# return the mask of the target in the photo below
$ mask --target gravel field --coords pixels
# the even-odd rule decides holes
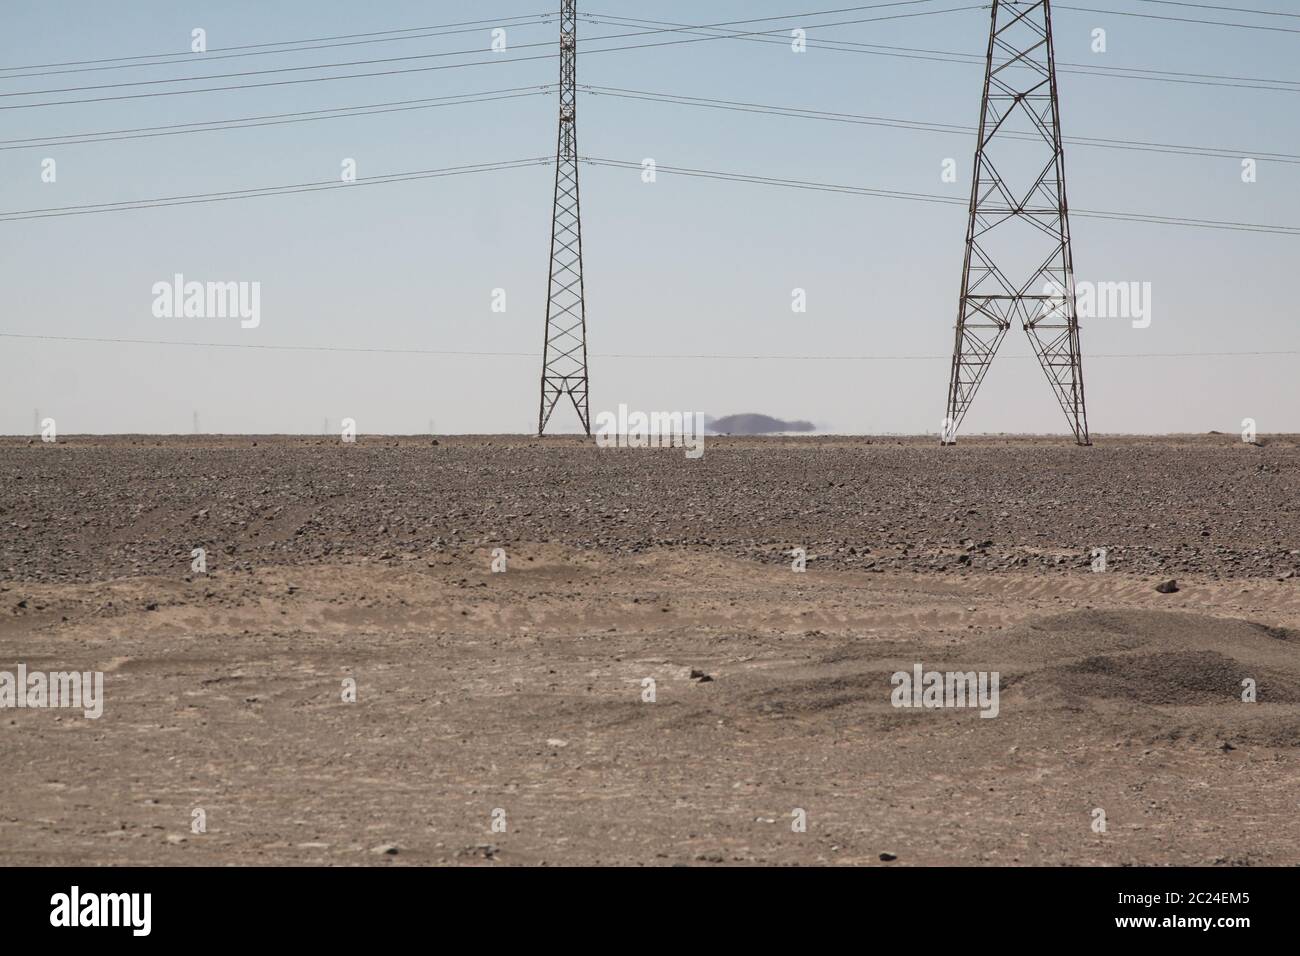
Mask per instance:
[[[679,449],[600,449],[577,439],[492,437],[360,439],[355,445],[314,438],[71,438],[55,446],[15,439],[0,440],[0,571],[13,580],[86,581],[133,574],[169,574],[189,564],[191,548],[206,547],[213,567],[242,568],[363,556],[382,561],[463,545],[550,542],[613,554],[636,554],[655,548],[683,548],[778,563],[792,547],[802,546],[820,567],[953,573],[1022,569],[1071,571],[1089,568],[1092,548],[1105,548],[1110,569],[1138,574],[1202,574],[1214,578],[1280,577],[1300,571],[1300,448],[1291,436],[1248,446],[1234,436],[1177,438],[1099,438],[1092,448],[1078,448],[1059,439],[969,439],[950,449],[925,439],[710,439],[703,459],[688,461]]]
[[[1213,437],[1102,440],[1090,450],[1037,439],[982,439],[944,450],[920,439],[717,439],[699,462],[674,451],[597,450],[576,439],[469,438],[364,440],[353,446],[303,438],[73,438],[56,446],[0,442],[0,671],[103,673],[102,717],[53,707],[0,709],[0,864],[656,865],[863,864],[877,865],[1300,864],[1300,615],[1295,442],[1271,438],[1263,448]],[[917,669],[1001,675],[996,709],[897,707],[894,677]],[[807,548],[807,572],[793,574],[789,549]],[[1091,571],[1090,550],[1107,548],[1106,573]],[[191,569],[192,548],[208,552],[206,571]],[[505,574],[492,571],[495,548],[507,556]]]

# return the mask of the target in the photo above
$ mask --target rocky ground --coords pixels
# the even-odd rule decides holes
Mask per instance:
[[[1138,574],[1198,573],[1213,579],[1294,576],[1300,568],[1300,440],[1286,436],[1247,446],[1236,435],[1168,438],[1099,438],[1092,448],[1078,448],[1059,439],[968,439],[955,448],[939,448],[932,439],[709,439],[703,459],[688,461],[680,450],[603,449],[577,439],[490,437],[360,439],[354,446],[323,438],[71,438],[56,445],[0,438],[0,572],[12,580],[75,582],[136,574],[172,574],[189,565],[193,547],[205,547],[211,568],[240,569],[350,557],[389,560],[470,545],[552,542],[618,556],[671,547],[781,564],[792,547],[804,547],[818,567],[957,573],[1014,568],[1071,571],[1089,568],[1092,549],[1105,548],[1110,569]]]
[[[1252,448],[1226,437],[1105,440],[1086,450],[1047,440],[989,439],[944,449],[913,439],[717,439],[699,462],[674,451],[595,450],[574,439],[372,439],[347,448],[321,439],[253,438],[0,441],[0,670],[102,670],[106,679],[103,717],[52,709],[0,709],[0,863],[605,864],[1300,864],[1300,597],[1296,443],[1285,438]],[[976,709],[894,708],[890,675],[914,668],[1000,673],[999,716],[984,720]],[[807,573],[793,573],[788,550],[807,548]],[[1090,571],[1090,549],[1107,548],[1107,571]],[[195,547],[207,550],[207,571],[190,568]],[[490,570],[496,547],[507,555],[505,574]]]

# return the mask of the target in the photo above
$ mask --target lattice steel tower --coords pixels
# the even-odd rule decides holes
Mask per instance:
[[[559,96],[559,115],[550,268],[538,432],[542,435],[558,401],[565,395],[569,395],[586,434],[590,435],[586,338],[576,126],[576,76],[577,42],[576,0],[562,0],[560,22],[561,66]]]
[[[1090,445],[1086,415],[1051,22],[1050,0],[992,0],[992,15],[978,144],[976,149],[968,231],[943,443],[955,444],[956,433],[1013,319],[1021,321],[1079,445]]]

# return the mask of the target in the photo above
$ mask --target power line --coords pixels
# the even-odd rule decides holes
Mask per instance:
[[[518,357],[537,358],[534,352],[503,352],[443,350],[408,348],[325,346],[306,346],[245,343],[193,342],[162,340],[71,336],[37,335],[6,332],[0,332],[0,337],[35,340],[107,344],[147,345],[271,351],[296,351],[395,354],[418,354],[463,357]]]
[[[443,65],[369,72],[322,77],[198,88],[194,89],[118,95],[109,97],[82,98],[41,103],[0,106],[0,110],[26,109],[53,106],[130,100],[213,92],[233,91],[331,81],[437,71],[479,66],[508,64],[555,59],[557,54],[545,54],[525,57],[498,58]]]
[[[887,198],[946,205],[968,206],[968,200],[951,196],[771,177],[721,171],[657,165],[656,171],[691,177],[878,198]],[[1071,208],[1071,216],[1079,217],[1244,232],[1300,236],[1300,226],[1290,226],[1164,216],[1152,214],[1133,214],[1108,211]],[[583,161],[592,165],[641,170],[643,164],[636,162],[584,157]]]
[[[1205,9],[1267,16],[1293,18],[1300,19],[1300,13],[1292,13],[1269,11],[1236,7],[1187,2],[1183,0],[1137,0],[1139,2],[1199,9]]]
[[[555,59],[557,53],[521,57],[503,57],[452,64],[376,71],[321,77],[109,96],[78,98],[37,103],[0,106],[0,110],[24,109],[214,92],[231,91],[445,70],[477,66],[496,65]],[[1058,72],[1126,79],[1136,79],[1204,86],[1289,92],[1300,92],[1300,81],[1187,72],[1161,71],[1132,68],[1102,68],[1087,64],[1063,64],[1058,64]],[[978,57],[963,53],[844,41],[808,41],[812,47],[871,55],[976,65],[982,62]],[[694,38],[584,50],[585,55],[668,46],[718,39],[736,39],[757,42],[786,44],[787,40],[766,36],[777,31],[743,31],[736,33],[698,35]],[[670,24],[663,28],[591,38],[596,41],[668,32],[685,32],[719,28],[715,25]],[[808,29],[851,24],[891,18],[869,19],[805,25]],[[981,4],[926,12],[943,13],[982,9]],[[479,51],[454,51],[430,56],[465,55]],[[335,67],[337,63],[312,67],[285,68],[291,70]],[[194,77],[152,83],[180,82],[201,79]],[[540,43],[522,45],[513,49],[552,45]],[[629,21],[633,18],[607,17],[602,19]],[[601,23],[596,18],[584,17],[585,22]],[[40,90],[26,93],[1,95],[37,95]],[[913,2],[933,2],[929,0],[909,0]],[[662,24],[666,21],[640,21]],[[630,25],[611,22],[607,25]]]
[[[405,172],[368,177],[350,182],[333,180],[236,190],[104,203],[0,212],[0,222],[52,218],[173,206],[199,204],[339,189],[351,189],[361,186],[376,185],[518,168],[536,165],[550,165],[550,157],[534,158]]]
[[[747,113],[764,114],[825,121],[949,134],[975,134],[977,127],[887,117],[779,106],[613,87],[583,86],[583,90],[594,95]],[[1065,142],[1072,145],[1173,154],[1235,159],[1249,157],[1287,164],[1300,164],[1300,154],[1270,153],[1240,149],[1076,136],[1065,138]],[[1036,141],[1040,138],[1032,133],[1007,133],[1012,138]]]
[[[315,110],[234,118],[190,123],[70,134],[60,136],[0,141],[0,151],[27,148],[73,145],[96,142],[125,140],[306,122],[486,102],[547,94],[553,91],[554,83],[529,87],[518,87],[475,93]]]
[[[274,114],[267,114],[179,124],[96,131],[0,141],[0,151],[125,140],[307,122],[503,100],[548,94],[555,85],[547,84],[445,96]],[[613,87],[584,86],[580,89],[593,95],[697,107],[917,131],[969,135],[977,130],[970,126],[764,104]],[[1261,151],[1236,147],[1222,147],[1078,136],[1064,138],[1071,145],[1168,154],[1234,159],[1247,156],[1281,164],[1300,165],[1300,154]],[[1032,133],[1007,135],[1033,141]]]
[[[427,355],[448,357],[537,358],[534,352],[449,350],[405,347],[304,345],[284,345],[253,343],[193,342],[174,340],[70,336],[0,332],[2,338],[79,343],[277,351]],[[951,355],[754,354],[716,353],[601,353],[592,356],[601,359],[661,360],[820,361],[951,361]],[[1112,353],[1090,354],[1089,359],[1211,358],[1235,357],[1300,356],[1299,350],[1254,350],[1248,351]],[[1025,359],[1035,357],[1028,354],[1017,354],[1011,357]]]
[[[360,179],[354,182],[324,181],[205,193],[60,207],[50,207],[0,212],[0,222],[51,218],[265,197],[416,180],[468,173],[550,164],[550,158],[536,158],[388,174]],[[957,197],[851,185],[798,180],[731,172],[659,165],[657,171],[682,176],[878,198],[897,199],[934,204],[967,206],[967,201]],[[1127,213],[1075,208],[1071,213],[1077,217],[1279,235],[1300,235],[1300,226],[1292,226]],[[590,165],[641,170],[641,162],[582,157],[581,161]]]
[[[392,36],[369,33],[343,35],[318,39],[349,41],[302,46],[289,46],[285,49],[253,49],[262,47],[314,42],[310,40],[285,41],[222,49],[243,50],[247,52],[228,53],[214,49],[201,54],[186,52],[159,54],[154,56],[172,58],[150,62],[116,62],[112,65],[92,66],[0,75],[0,80],[124,69],[179,65],[187,62],[220,60],[301,52],[340,47],[458,35],[480,31],[486,23],[500,27],[525,27],[546,24],[555,14],[535,14],[494,20],[484,20],[400,30],[382,31],[383,34],[408,33],[412,35]],[[35,66],[0,68],[0,71],[19,69],[39,69]],[[148,57],[123,57],[114,60],[130,60],[149,59]],[[105,60],[82,61],[82,63],[100,63],[111,62]],[[48,66],[71,66],[76,64],[68,63]],[[466,27],[463,29],[444,29],[444,27]],[[356,37],[372,37],[372,39],[351,39]]]
[[[407,28],[280,41],[215,48],[201,55],[202,59],[217,59],[210,54],[232,51],[261,49],[265,47],[384,36],[392,34],[439,30],[456,27],[510,24],[505,21],[520,19],[553,19],[558,15],[552,11],[527,15]],[[41,69],[49,67],[72,66],[169,57],[178,57],[177,62],[196,57],[192,52],[169,52],[163,53],[4,67],[0,67],[0,72],[23,69]],[[890,2],[763,18],[745,21],[731,21],[731,23],[759,22],[763,20],[786,19],[790,16],[814,16],[898,6],[907,6],[933,2],[938,0],[897,0]],[[268,52],[295,52],[289,50]],[[399,40],[405,37],[393,37]]]
[[[48,95],[178,83],[237,78],[312,70],[374,65],[481,53],[481,49],[433,53],[305,65],[228,73],[86,85],[72,87],[0,93],[0,97]],[[925,16],[980,8],[979,3],[962,7],[872,18],[866,20],[844,21],[810,25],[816,27],[836,26],[907,17]],[[681,32],[673,29],[656,29],[588,38],[588,42],[629,38],[669,32]],[[519,45],[513,49],[523,49],[554,46],[553,40]],[[729,21],[715,25],[705,25],[710,27],[725,26],[755,21]],[[904,0],[904,2],[929,2],[929,0]]]
[[[0,151],[138,139],[298,123],[514,99],[551,93],[554,83],[427,98],[275,114],[266,114],[177,124],[98,131],[0,141]],[[583,85],[581,91],[594,95],[693,107],[917,131],[967,135],[977,132],[972,126],[746,102],[633,89]],[[1292,165],[1300,164],[1300,154],[1261,151],[1236,147],[1223,147],[1079,136],[1064,138],[1071,145],[1165,154],[1234,159],[1245,157]],[[1034,141],[1034,134],[1010,133],[1010,137]]]
[[[559,58],[557,53],[508,58],[497,55],[491,59],[436,66],[414,67],[330,76],[206,87],[192,89],[78,98],[37,103],[0,106],[0,110],[25,109],[45,107],[240,90],[434,71],[486,65],[498,65]],[[436,57],[466,55],[482,52],[476,49],[423,55],[282,68],[272,70],[178,78],[4,94],[0,97],[42,95],[52,93],[196,81],[204,79],[258,75]],[[686,44],[718,39],[741,38],[755,35],[759,31],[743,31],[739,33],[699,35],[693,38],[583,50],[585,55]],[[588,42],[665,33],[682,32],[682,28],[663,28],[588,38]],[[903,15],[805,25],[810,28],[858,24],[896,18]],[[977,4],[968,6],[928,12],[924,15],[982,8]],[[515,50],[539,47],[553,47],[552,42],[517,45]],[[910,3],[932,1],[928,0],[904,0]],[[753,21],[728,21],[738,23]]]
[[[1161,21],[1217,26],[1268,32],[1289,33],[1300,33],[1300,29],[1258,24],[1250,24],[1152,14],[1085,7],[1063,5],[1054,7],[1053,10],[1060,10],[1106,14]]]
[[[379,64],[478,54],[484,52],[480,47],[472,50],[445,51],[432,53],[317,64],[312,64],[228,73],[132,81],[61,88],[0,93],[0,97],[34,96],[147,86],[165,85],[176,83],[236,78]],[[555,46],[552,40],[514,46],[514,49],[523,49]]]
[[[495,19],[475,20],[456,23],[380,31],[281,41],[270,41],[263,43],[214,48],[208,53],[224,53],[228,51],[257,49],[266,47],[334,40],[381,36],[388,34],[497,23]],[[50,67],[71,66],[156,58],[172,56],[194,58],[197,54],[167,52],[161,53],[77,61],[71,61],[4,67],[0,67],[0,72],[23,69],[40,69]],[[554,17],[555,13],[541,13],[530,15],[521,15],[521,18],[536,17]]]
[[[1080,63],[1057,62],[1057,72],[1121,79],[1135,79],[1203,86],[1216,86],[1233,89],[1255,89],[1300,93],[1300,80],[1237,76],[1186,71],[1166,71],[1141,68],[1109,67]],[[884,44],[875,44],[843,40],[808,40],[809,48],[896,58],[983,66],[984,58],[975,54]],[[600,14],[587,16],[588,21],[599,25],[620,26],[644,24],[675,25],[686,31],[705,28],[684,24]],[[750,34],[731,34],[724,37],[749,42],[786,45],[788,40]]]

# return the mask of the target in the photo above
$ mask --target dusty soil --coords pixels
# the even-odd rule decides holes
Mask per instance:
[[[792,863],[953,864],[1300,864],[1300,605],[1297,443],[1282,438],[1255,449],[1227,437],[1102,440],[1091,450],[1023,438],[967,442],[953,450],[897,439],[716,440],[697,463],[674,451],[594,450],[577,441],[495,438],[370,440],[348,448],[320,439],[75,439],[56,446],[0,441],[0,669],[105,671],[104,716],[93,721],[72,710],[0,709],[0,863],[555,864]],[[926,669],[999,672],[1000,710],[893,708],[890,675],[920,663]],[[795,574],[785,551],[807,547],[808,572]],[[191,548],[208,549],[208,572],[191,572]],[[1107,571],[1089,570],[1092,547],[1107,547]],[[506,549],[508,571],[490,572],[495,547]],[[1258,702],[1241,701],[1243,679],[1255,680]],[[191,832],[194,810],[203,809],[207,832]],[[792,830],[793,811],[806,812],[806,833]],[[1177,577],[1176,594],[1153,587]]]

